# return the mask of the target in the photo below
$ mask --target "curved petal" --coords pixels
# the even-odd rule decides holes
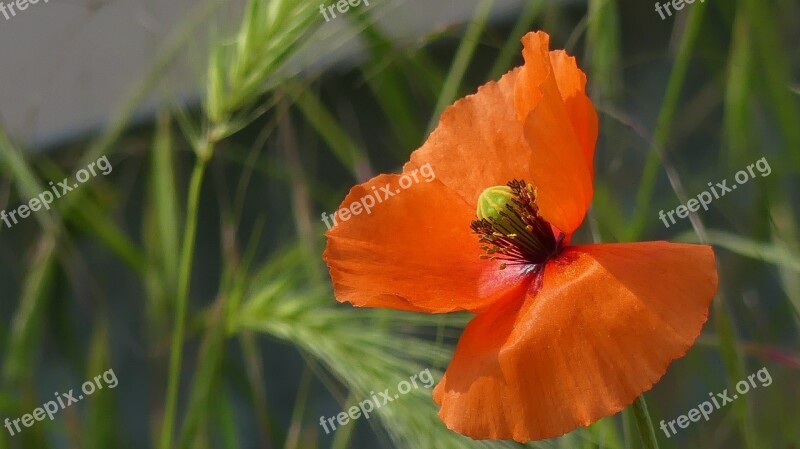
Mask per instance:
[[[477,93],[461,99],[444,111],[436,128],[422,147],[412,153],[410,162],[419,166],[430,163],[440,181],[455,191],[474,209],[479,195],[486,188],[497,185],[505,185],[513,179],[531,180],[531,151],[524,136],[522,127],[516,116],[514,106],[514,87],[520,68],[505,74],[498,82],[490,82],[480,87]]]
[[[564,108],[588,166],[592,169],[594,153],[598,132],[598,118],[592,102],[586,94],[586,75],[578,68],[575,57],[570,56],[563,50],[549,51],[549,35],[540,31],[528,34],[522,38],[525,63],[515,88],[515,105],[518,119],[522,124],[539,103],[548,89],[553,90],[553,85],[546,85],[551,80],[555,82],[555,87],[564,105]]]
[[[523,297],[531,277],[513,265],[500,271],[497,263],[479,259],[481,253],[477,237],[471,233],[470,224],[476,213],[459,196],[432,177],[424,177],[410,169],[403,175],[381,175],[352,189],[340,207],[359,211],[357,216],[342,215],[337,212],[337,224],[327,232],[328,242],[323,256],[329,267],[337,300],[358,306],[390,308],[437,313],[465,310],[477,312],[502,299]],[[369,214],[363,206],[372,203]]]
[[[593,162],[598,133],[598,117],[592,102],[585,93],[586,75],[578,68],[575,57],[570,56],[563,50],[550,51],[550,59],[560,93],[571,122],[572,126],[591,172],[593,175]]]
[[[439,415],[450,429],[477,439],[510,439],[525,441],[555,437],[619,412],[660,379],[671,362],[685,354],[698,336],[707,318],[708,308],[717,288],[717,277],[713,252],[708,246],[648,242],[571,247],[546,265],[542,289],[521,301],[498,304],[474,319],[466,328],[444,377],[433,393],[435,401],[441,405]]]
[[[578,69],[575,60],[562,51],[549,52],[549,35],[541,32],[527,34],[522,40],[525,63],[517,80],[515,88],[515,106],[518,119],[523,125],[525,137],[532,152],[531,176],[533,184],[538,188],[538,202],[542,216],[563,232],[570,234],[579,227],[591,202],[593,194],[593,161],[594,147],[597,135],[597,117],[591,102],[585,94],[585,75]]]

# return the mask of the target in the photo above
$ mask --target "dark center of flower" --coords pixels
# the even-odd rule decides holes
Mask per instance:
[[[536,190],[532,185],[520,180],[512,180],[505,186],[492,186],[483,191],[478,199],[477,212],[478,219],[471,223],[472,232],[480,236],[479,241],[484,252],[480,258],[501,261],[500,270],[505,269],[507,265],[541,265],[560,251],[564,237],[563,233],[556,239],[550,224],[539,216],[536,201]]]

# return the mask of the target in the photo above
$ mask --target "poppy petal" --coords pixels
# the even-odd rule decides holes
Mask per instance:
[[[593,155],[597,132],[597,117],[591,102],[585,94],[585,76],[577,67],[573,59],[562,52],[549,52],[549,36],[541,31],[523,36],[523,55],[525,63],[515,85],[515,104],[518,120],[523,124],[525,136],[532,153],[531,178],[538,191],[537,203],[544,218],[563,232],[569,234],[579,227],[591,202],[593,194]]]
[[[531,151],[526,141],[521,124],[517,119],[514,106],[514,87],[520,68],[505,74],[498,82],[490,82],[480,87],[476,94],[462,98],[443,112],[438,125],[423,145],[411,154],[411,163],[420,166],[430,163],[440,181],[461,195],[465,202],[474,210],[479,196],[487,187],[506,184],[513,179],[531,180]]]
[[[346,222],[341,220],[327,233],[328,243],[323,256],[329,267],[337,300],[367,307],[383,307],[433,313],[442,313],[466,310],[476,312],[484,309],[496,301],[511,297],[523,298],[530,278],[521,267],[512,266],[500,271],[497,263],[478,258],[482,254],[477,237],[469,229],[476,212],[458,195],[436,179],[426,182],[424,177],[418,176],[419,182],[404,182],[409,187],[402,189],[401,175],[381,175],[352,189],[342,204],[342,208],[364,203],[362,199],[371,198],[374,204],[368,213],[360,206],[358,216],[350,216]],[[413,166],[409,165],[405,180],[412,180]]]
[[[593,175],[593,162],[598,133],[598,119],[596,111],[592,102],[586,94],[585,89],[587,79],[585,74],[578,68],[575,57],[570,56],[563,50],[550,51],[550,58],[558,87],[563,100],[573,128],[583,152],[586,161]]]
[[[450,429],[477,439],[510,439],[525,441],[555,437],[620,411],[649,389],[663,376],[671,362],[685,354],[698,336],[708,316],[708,308],[718,286],[714,254],[709,246],[646,242],[630,244],[610,244],[569,247],[546,266],[542,289],[517,302],[499,303],[471,321],[464,331],[448,369],[434,392],[434,400],[441,405],[439,415]]]

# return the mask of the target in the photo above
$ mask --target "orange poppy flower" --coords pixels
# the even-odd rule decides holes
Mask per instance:
[[[709,246],[652,242],[617,244],[570,245],[571,235],[581,224],[593,197],[593,158],[598,129],[596,112],[585,92],[586,76],[564,51],[549,51],[549,35],[538,31],[522,38],[524,64],[447,108],[427,142],[412,154],[401,175],[381,175],[352,189],[341,205],[350,209],[329,232],[325,254],[337,300],[362,307],[383,307],[431,313],[469,311],[478,315],[465,328],[448,369],[433,393],[442,420],[451,429],[476,439],[513,439],[521,442],[555,437],[621,411],[662,377],[671,361],[684,356],[701,331],[717,288],[715,257]],[[372,208],[353,207],[354,202],[364,205],[381,190],[386,192]],[[422,180],[416,174],[425,167],[436,174]]]

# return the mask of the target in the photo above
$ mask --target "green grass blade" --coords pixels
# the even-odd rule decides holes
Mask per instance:
[[[794,271],[796,273],[800,273],[800,254],[791,250],[782,244],[759,242],[724,231],[710,229],[706,231],[708,243],[715,245],[733,252],[742,256],[761,261]],[[692,233],[685,233],[676,237],[679,241],[696,243],[699,239]]]
[[[315,129],[329,146],[334,154],[344,166],[353,174],[354,178],[358,180],[359,166],[366,158],[362,149],[352,140],[318,97],[307,88],[295,82],[288,82],[284,86],[285,90],[304,117]]]
[[[647,156],[636,198],[634,214],[624,234],[624,241],[637,241],[644,231],[651,211],[649,206],[652,202],[657,179],[661,152],[667,145],[672,125],[677,113],[677,108],[695,45],[702,29],[704,13],[708,3],[694,4],[691,10],[685,13],[689,15],[669,79],[666,91],[658,117],[652,140],[653,146]]]
[[[385,115],[388,123],[392,126],[396,138],[400,145],[398,155],[407,153],[420,144],[424,130],[423,123],[419,118],[419,109],[414,103],[414,93],[405,80],[404,68],[408,65],[405,60],[406,56],[379,28],[370,18],[367,11],[363,14],[358,14],[354,16],[357,26],[362,28],[360,36],[366,43],[369,56],[369,60],[358,66]]]
[[[175,183],[175,176],[176,170],[173,159],[175,153],[171,131],[169,115],[161,115],[158,120],[150,167],[150,196],[157,232],[157,240],[156,247],[160,249],[159,260],[159,266],[166,282],[170,283],[168,291],[174,291],[179,265],[178,255],[179,251],[179,219],[178,215],[180,210]]]
[[[641,437],[642,444],[644,449],[657,449],[659,448],[655,434],[655,430],[650,417],[646,402],[643,395],[635,400],[632,406],[639,434]]]
[[[218,301],[208,315],[205,338],[198,352],[197,365],[189,396],[189,400],[183,428],[177,445],[177,449],[187,449],[196,446],[203,437],[204,432],[208,429],[208,421],[213,414],[215,393],[219,388],[219,378],[224,352],[225,326],[224,301]],[[225,298],[224,294],[219,298]]]
[[[27,199],[34,198],[40,194],[45,189],[19,151],[11,142],[4,129],[0,125],[0,162],[6,166],[4,170],[8,172],[18,187],[22,198]],[[57,223],[51,215],[46,211],[40,211],[35,216],[44,230],[52,232],[58,227]]]
[[[39,240],[30,264],[31,268],[24,280],[18,308],[13,318],[10,336],[2,373],[4,381],[10,387],[5,391],[14,391],[12,385],[16,385],[26,377],[32,374],[32,365],[35,352],[35,344],[42,318],[44,303],[51,292],[53,278],[56,266],[56,239],[50,235],[45,235]]]
[[[103,180],[95,178],[91,184],[86,184],[54,202],[53,207],[59,211],[64,221],[71,223],[91,233],[113,253],[117,255],[126,265],[140,275],[144,273],[145,267],[145,257],[138,247],[119,226],[114,223],[109,212],[105,210],[109,206],[101,205],[97,199],[100,195],[91,193],[103,191],[103,187],[108,187],[109,192],[114,190],[103,183]],[[46,176],[55,181],[67,177],[60,167],[45,159],[40,165]]]
[[[756,49],[755,55],[759,69],[758,73],[763,76],[763,88],[771,105],[781,133],[784,139],[785,150],[796,170],[800,165],[800,108],[796,99],[789,95],[791,87],[791,68],[787,61],[788,50],[783,47],[779,34],[779,28],[775,26],[778,12],[768,3],[755,0],[740,0],[745,2],[747,14],[751,21],[753,29],[753,43]]]
[[[88,402],[87,418],[83,433],[88,447],[93,449],[120,448],[128,445],[122,445],[120,429],[118,425],[119,417],[116,412],[117,408],[116,389],[103,389],[95,392]],[[108,371],[113,368],[110,355],[108,328],[106,322],[106,317],[102,316],[96,326],[92,340],[86,374],[86,379],[91,379]],[[119,383],[118,370],[113,370]]]
[[[271,420],[268,408],[267,396],[263,384],[263,380],[265,376],[263,368],[263,360],[259,353],[254,333],[246,331],[240,334],[239,341],[243,354],[249,390],[251,394],[251,404],[255,412],[255,419],[258,424],[261,446],[267,449],[271,449],[276,446],[274,442],[277,436],[277,432]]]
[[[172,449],[173,435],[177,411],[179,385],[180,387],[181,369],[189,290],[192,267],[197,226],[197,213],[199,206],[200,193],[206,167],[206,161],[198,159],[195,165],[190,182],[189,193],[187,200],[186,215],[184,230],[184,238],[181,248],[180,264],[174,326],[170,348],[170,355],[168,381],[165,406],[164,419],[161,431],[160,444],[160,449]]]
[[[241,445],[239,439],[233,405],[228,397],[222,392],[218,392],[218,402],[219,406],[218,411],[218,420],[220,421],[222,437],[222,447],[225,449],[240,449]]]
[[[18,307],[12,319],[10,335],[2,368],[0,384],[5,392],[15,392],[16,406],[12,416],[19,416],[28,412],[39,405],[36,395],[35,380],[35,369],[36,357],[39,352],[38,346],[47,309],[46,304],[54,290],[54,279],[57,268],[57,243],[54,235],[46,234],[40,238],[35,248],[23,285]],[[46,447],[45,427],[37,426],[18,436],[22,442],[22,447]]]
[[[300,385],[296,396],[288,433],[283,449],[299,449],[301,444],[301,436],[303,432],[306,411],[309,401],[309,394],[311,389],[312,379],[311,371],[306,365],[303,370],[300,380]]]
[[[800,248],[800,240],[797,233],[797,223],[795,219],[795,214],[792,206],[787,198],[779,203],[772,206],[771,216],[776,228],[772,233],[772,240],[775,245],[781,248],[785,251],[789,251],[789,248]],[[797,328],[800,329],[800,278],[797,274],[797,270],[790,269],[790,264],[779,264],[780,276],[783,289],[787,296],[792,307],[793,307]],[[796,253],[796,262],[800,264],[800,252]]]
[[[753,145],[751,106],[750,97],[752,90],[753,75],[752,36],[749,16],[744,2],[740,1],[737,5],[737,9],[733,31],[725,97],[724,114],[725,137],[724,141],[727,148],[728,167],[737,169],[749,162],[747,154]]]
[[[589,0],[589,5],[586,54],[589,61],[591,85],[594,89],[593,96],[603,100],[612,100],[617,98],[620,92],[622,76],[621,69],[621,48],[618,4],[616,0]]]

